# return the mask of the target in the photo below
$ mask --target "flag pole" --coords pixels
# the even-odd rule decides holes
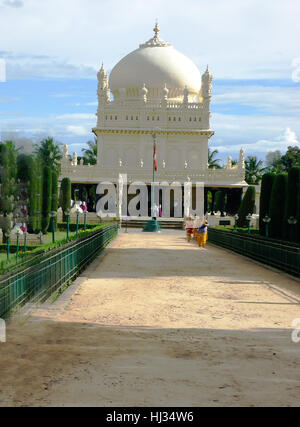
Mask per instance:
[[[153,173],[152,188],[152,192],[151,197],[152,201],[151,205],[152,215],[151,214],[153,220],[154,218],[154,201],[155,193],[154,189],[155,175],[155,160],[154,158],[156,146],[156,134],[154,133],[152,134],[153,140]]]
[[[158,232],[160,231],[160,227],[155,216],[154,208],[155,206],[154,200],[155,196],[154,186],[155,176],[155,172],[157,169],[157,158],[156,145],[156,141],[157,135],[153,132],[152,136],[153,140],[153,179],[151,187],[151,220],[147,221],[143,229],[144,232]]]

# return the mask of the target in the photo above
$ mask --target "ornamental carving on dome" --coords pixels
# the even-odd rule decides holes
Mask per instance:
[[[150,47],[162,47],[171,46],[171,44],[167,42],[160,38],[158,34],[160,30],[159,29],[157,22],[153,31],[154,31],[155,35],[152,38],[143,44],[142,43],[139,47],[141,48]]]

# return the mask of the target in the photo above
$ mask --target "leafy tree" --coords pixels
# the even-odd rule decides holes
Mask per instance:
[[[294,147],[290,146],[289,146],[287,151],[286,154],[281,157],[281,162],[284,168],[287,172],[294,166],[300,165],[300,151],[299,147],[295,146]]]
[[[285,204],[287,184],[287,174],[279,174],[275,176],[274,183],[272,187],[270,202],[270,215],[271,219],[270,226],[270,236],[277,239],[281,239],[283,234],[283,226],[285,210]]]
[[[266,231],[265,227],[266,227],[264,222],[263,221],[263,217],[264,219],[266,215],[270,217],[270,201],[272,189],[275,177],[275,174],[271,173],[267,173],[263,175],[261,184],[260,203],[259,220],[259,224],[260,234],[264,236],[265,236]]]
[[[256,156],[248,156],[246,160],[245,161],[245,173],[246,179],[245,177],[246,182],[250,185],[258,185],[260,182],[265,169],[263,166],[263,161],[259,160],[258,161]]]
[[[36,144],[35,149],[35,153],[40,161],[41,161],[44,167],[46,166],[59,173],[60,171],[60,165],[62,154],[58,143],[54,142],[53,138],[48,138],[43,140],[38,144]]]
[[[89,164],[94,165],[97,163],[97,142],[96,137],[94,141],[88,141],[87,144],[89,148],[87,150],[86,148],[82,149],[83,153],[84,153],[83,157],[85,161],[85,163]]]
[[[221,167],[219,163],[222,160],[218,159],[215,159],[215,157],[218,153],[218,150],[213,150],[212,152],[209,148],[208,151],[208,165],[209,169],[214,169],[212,168],[221,169]]]
[[[278,150],[274,151],[272,151],[267,153],[265,162],[266,166],[266,172],[273,173],[282,173],[285,171],[281,159],[281,152]]]
[[[243,199],[239,209],[238,214],[239,218],[237,224],[240,227],[246,227],[248,224],[248,220],[247,222],[246,218],[248,214],[252,214],[254,213],[255,203],[255,199],[256,191],[254,186],[249,186]]]

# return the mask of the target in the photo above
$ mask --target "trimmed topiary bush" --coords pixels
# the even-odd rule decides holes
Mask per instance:
[[[60,198],[60,203],[63,213],[63,222],[64,222],[68,221],[65,215],[65,211],[71,207],[71,182],[69,178],[64,178],[61,183]]]
[[[272,187],[270,202],[270,215],[271,220],[269,228],[270,232],[270,237],[277,239],[283,239],[283,227],[285,211],[285,205],[287,185],[288,174],[279,174],[275,176],[274,183]]]
[[[263,219],[266,215],[270,217],[270,203],[271,193],[273,185],[275,178],[275,174],[271,173],[267,173],[263,175],[262,179],[261,188],[260,200],[259,221],[259,226],[260,234],[265,237],[266,230],[266,226],[264,222],[263,223]]]
[[[248,220],[247,222],[246,218],[249,213],[253,214],[255,206],[255,199],[256,191],[254,186],[249,186],[243,199],[240,207],[238,213],[239,218],[237,223],[238,227],[246,227],[248,224]]]
[[[297,217],[297,200],[299,192],[300,178],[300,167],[293,167],[289,170],[288,174],[287,189],[286,196],[285,211],[283,229],[283,238],[290,240],[291,236],[289,227],[291,227],[288,223],[288,219],[291,217]],[[292,227],[297,228],[295,226]]]
[[[52,185],[51,204],[51,211],[53,211],[57,212],[58,208],[58,176],[57,172],[53,171],[52,172]],[[50,221],[49,227],[48,231],[52,231],[52,225]],[[57,219],[56,217],[54,222],[55,226],[55,230],[57,227]]]
[[[45,234],[46,233],[49,227],[50,221],[50,217],[52,198],[52,172],[50,168],[48,167],[44,167],[43,172],[43,194],[42,201],[43,199],[42,212],[42,230]]]

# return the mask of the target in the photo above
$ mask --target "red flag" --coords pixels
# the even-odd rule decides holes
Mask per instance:
[[[156,147],[156,143],[154,143],[154,152],[153,156],[154,166],[155,171],[157,171],[157,154]]]

